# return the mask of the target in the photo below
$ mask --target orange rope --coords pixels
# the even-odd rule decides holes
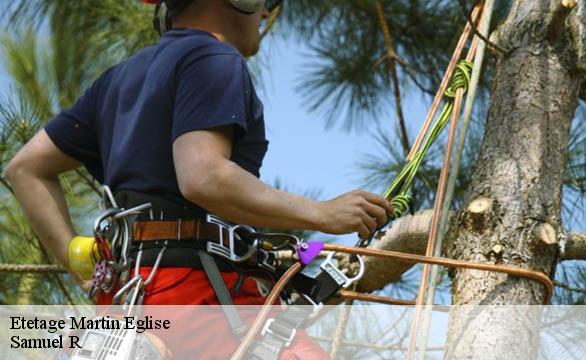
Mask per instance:
[[[471,26],[467,23],[453,54],[439,89],[433,101],[431,108],[427,115],[422,128],[415,141],[407,157],[407,161],[410,161],[418,151],[429,128],[440,104],[444,94],[448,87],[453,74],[461,55],[467,40],[471,32]],[[480,11],[481,7],[479,3],[474,9],[471,16],[475,21],[476,24],[480,17]]]
[[[451,161],[451,157],[463,99],[464,97],[464,88],[458,88],[455,95],[454,103],[454,107],[452,111],[452,121],[447,142],[444,153],[444,157],[437,189],[430,232],[429,231],[427,246],[425,255],[429,257],[433,256],[445,194]],[[428,288],[430,268],[429,264],[424,264],[422,272],[422,276],[416,299],[416,306],[412,322],[411,334],[409,344],[408,359],[412,359],[414,353],[421,314],[421,305],[424,304]],[[472,43],[466,57],[467,61],[471,62],[474,58],[478,44],[478,37],[473,37]],[[479,1],[473,11],[479,11],[471,17],[477,17],[475,23],[478,23],[484,13],[485,7],[483,1]],[[472,30],[471,24],[467,23],[465,33],[469,34]],[[443,92],[437,94],[443,96]],[[434,299],[431,299],[432,304]]]
[[[433,256],[435,247],[440,218],[446,190],[449,171],[451,163],[451,156],[459,120],[461,107],[464,96],[464,89],[459,87],[456,91],[452,113],[452,123],[451,123],[447,142],[444,153],[444,157],[437,189],[430,231],[428,235],[427,247],[425,255],[429,257]],[[416,300],[416,307],[413,318],[408,355],[409,360],[412,357],[416,340],[421,312],[421,306],[425,301],[429,279],[430,268],[430,264],[424,264],[419,288]],[[466,58],[467,61],[471,61],[474,57],[478,43],[477,37],[475,37]]]
[[[472,262],[468,261],[450,259],[442,257],[436,257],[419,255],[392,251],[364,248],[360,248],[331,244],[325,244],[324,250],[328,250],[338,252],[358,255],[388,258],[428,264],[444,266],[450,268],[461,268],[486,271],[498,272],[539,281],[545,288],[543,303],[547,305],[550,301],[553,293],[553,283],[549,277],[543,272],[511,266]]]

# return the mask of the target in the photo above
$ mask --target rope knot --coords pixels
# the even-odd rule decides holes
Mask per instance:
[[[401,217],[409,208],[409,205],[411,201],[411,196],[407,194],[399,194],[394,197],[391,202],[394,212],[394,217],[397,218]]]
[[[467,90],[470,79],[473,66],[472,62],[465,60],[461,60],[458,64],[456,68],[451,82],[448,88],[445,93],[445,97],[454,98],[458,89],[462,88],[465,92]]]

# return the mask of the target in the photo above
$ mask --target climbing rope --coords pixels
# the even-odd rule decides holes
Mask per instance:
[[[343,337],[347,323],[348,322],[354,299],[346,299],[344,302],[344,306],[342,309],[342,313],[338,321],[338,325],[334,334],[331,347],[330,354],[330,359],[336,359],[339,352],[341,348],[342,342]]]
[[[437,233],[434,244],[430,244],[431,255],[436,256],[440,256],[444,237],[447,229],[448,216],[459,171],[460,164],[464,146],[466,140],[476,92],[485,55],[487,44],[485,39],[488,34],[494,6],[494,0],[486,0],[483,11],[482,19],[479,25],[479,31],[473,28],[474,32],[482,41],[478,41],[478,45],[474,57],[474,66],[464,109],[462,122],[458,136],[458,140],[447,182],[445,199],[441,205],[440,215]],[[429,283],[425,293],[425,301],[426,305],[421,333],[417,335],[420,339],[419,351],[420,359],[424,358],[426,348],[428,340],[431,318],[431,311],[434,300],[439,270],[437,266],[433,266],[430,271]],[[424,271],[429,270],[424,266]]]
[[[438,118],[427,137],[423,146],[403,168],[383,194],[385,198],[390,200],[394,210],[394,217],[401,217],[408,209],[411,201],[411,197],[408,193],[426,154],[431,146],[439,137],[449,120],[453,110],[455,96],[458,89],[462,89],[466,91],[470,80],[473,64],[467,60],[463,60],[457,66],[453,78],[444,95],[447,100]]]

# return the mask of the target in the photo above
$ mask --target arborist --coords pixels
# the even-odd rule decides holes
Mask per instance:
[[[149,202],[153,208],[140,214],[133,225],[133,242],[149,244],[141,253],[140,271],[148,276],[164,240],[167,248],[153,281],[146,287],[143,304],[217,304],[218,300],[196,252],[185,251],[185,246],[197,246],[198,242],[216,240],[223,232],[207,220],[210,213],[230,223],[277,229],[303,229],[335,234],[357,233],[362,238],[366,238],[387,221],[387,215],[392,213],[391,203],[383,197],[361,190],[346,193],[328,201],[315,201],[270,187],[259,179],[259,172],[268,144],[265,134],[263,106],[255,91],[245,59],[257,53],[260,43],[259,26],[281,2],[266,0],[192,0],[148,0],[168,9],[168,16],[162,21],[155,19],[156,26],[163,33],[159,43],[142,49],[125,61],[104,72],[72,107],[58,114],[22,148],[6,168],[6,175],[35,232],[60,263],[68,266],[68,248],[73,239],[79,240],[71,222],[63,190],[58,180],[58,174],[84,166],[97,181],[110,187],[119,206],[126,208]],[[212,254],[235,304],[262,304],[263,300],[253,280],[243,279],[216,255]],[[112,297],[100,294],[98,301],[107,304]]]

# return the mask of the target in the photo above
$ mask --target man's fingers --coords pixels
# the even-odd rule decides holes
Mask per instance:
[[[368,214],[371,217],[376,219],[377,227],[376,225],[377,228],[382,226],[386,224],[387,220],[387,214],[386,210],[382,207],[375,205],[371,203],[367,203],[365,206],[365,210]]]
[[[389,215],[393,214],[394,212],[391,202],[387,200],[383,197],[372,193],[366,192],[361,192],[362,196],[369,202],[384,208]]]
[[[371,234],[370,230],[369,229],[365,224],[361,224],[360,226],[360,230],[358,232],[360,239],[368,239]]]
[[[362,219],[362,221],[364,225],[367,229],[368,234],[367,236],[373,233],[377,228],[377,223],[375,219],[366,213],[365,214]]]

